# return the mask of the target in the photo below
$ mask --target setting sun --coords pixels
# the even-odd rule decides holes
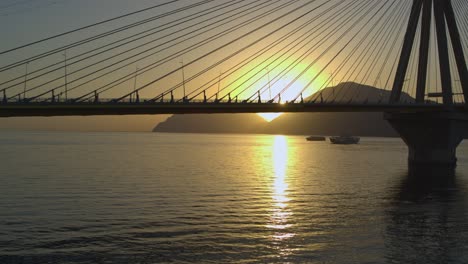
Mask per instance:
[[[281,99],[279,99],[275,102],[285,103],[297,99],[302,93],[302,97],[305,98],[313,94],[326,82],[326,78],[323,74],[317,77],[318,71],[314,68],[308,69],[308,73],[294,81],[294,77],[300,74],[301,71],[306,69],[307,65],[303,64],[298,64],[294,70],[294,74],[284,76],[280,79],[272,82],[270,86],[267,82],[261,82],[254,86],[257,90],[267,87],[269,88],[265,94],[269,94],[268,99],[273,99],[277,94],[281,93]],[[270,122],[279,117],[283,113],[259,113],[257,114],[268,122]],[[316,80],[310,84],[308,89],[304,89],[313,77]],[[270,72],[273,76],[275,74],[274,70]],[[286,87],[287,89],[283,91]]]
[[[266,120],[264,121],[270,122],[277,118],[278,117],[284,113],[258,113],[258,115],[262,117],[262,118]]]

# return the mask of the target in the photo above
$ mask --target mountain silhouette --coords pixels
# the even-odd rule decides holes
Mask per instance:
[[[297,135],[344,135],[342,134],[361,136],[382,136],[389,137],[398,135],[383,117],[382,113],[367,112],[351,113],[286,113],[269,123],[256,114],[209,114],[187,115],[175,115],[156,126],[152,131],[157,132],[194,133],[251,133]],[[390,92],[370,86],[349,82],[340,84],[334,87],[329,87],[305,99],[312,101],[322,100],[326,102],[362,102],[375,103],[388,101],[390,97]],[[401,98],[403,102],[411,102],[415,100],[407,94],[402,92]]]
[[[342,103],[355,102],[382,103],[389,102],[391,93],[391,91],[389,91],[366,85],[356,83],[352,82],[344,82],[346,83],[341,83],[334,87],[329,87],[322,90],[316,93],[305,100],[307,101],[320,102],[321,98],[323,99],[323,102],[329,102]],[[410,103],[416,101],[406,93],[402,92],[400,102],[405,103]]]
[[[159,123],[153,130],[153,132],[185,133],[235,133],[250,134],[261,133],[262,128],[267,124],[262,117],[255,114],[197,114],[195,115],[174,115],[170,117],[164,122]]]

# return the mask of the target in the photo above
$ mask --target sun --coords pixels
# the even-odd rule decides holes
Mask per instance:
[[[278,117],[284,113],[258,113],[259,116],[263,118],[266,122],[270,122],[277,118]]]
[[[295,60],[292,61],[288,60],[279,64],[273,65],[266,65],[262,71],[263,75],[259,79],[249,78],[253,76],[249,76],[236,80],[235,83],[241,83],[247,86],[245,93],[253,96],[248,97],[252,100],[261,99],[263,101],[268,101],[274,103],[279,103],[284,104],[292,102],[298,103],[302,99],[306,99],[318,91],[327,81],[326,74],[319,70],[319,66],[312,66],[303,62],[296,64],[291,69],[289,65],[293,65]],[[282,113],[258,113],[266,122],[270,122],[282,115]],[[257,81],[251,83],[248,82],[253,79]],[[257,96],[257,92],[260,96],[260,98]]]

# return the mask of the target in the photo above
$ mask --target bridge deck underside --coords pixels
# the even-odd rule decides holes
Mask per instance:
[[[321,112],[442,112],[447,111],[468,112],[468,108],[463,105],[456,105],[449,107],[438,104],[356,104],[349,103],[345,104],[323,104],[319,103],[307,104],[250,103],[246,104],[234,103],[213,103],[209,104],[201,103],[163,103],[155,104],[141,103],[137,104],[133,103],[108,103],[97,104],[93,103],[73,104],[58,103],[50,104],[45,104],[41,103],[35,104],[29,103],[27,104],[11,104],[0,106],[0,117],[52,116],[84,116],[107,115],[143,115],[166,114],[203,114],[226,113],[275,113],[279,112],[290,113]]]

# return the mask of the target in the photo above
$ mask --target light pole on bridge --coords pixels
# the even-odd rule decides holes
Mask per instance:
[[[139,69],[137,65],[135,68],[134,82],[133,89],[133,96],[136,96],[136,91],[137,81],[138,73]],[[130,98],[130,101],[132,101],[132,95]]]
[[[182,58],[181,61],[181,65],[182,77],[183,83],[182,81],[183,87],[183,101],[185,101],[186,97],[186,93],[185,78],[184,63]]]
[[[27,86],[28,78],[27,79],[28,75],[28,68],[29,62],[26,62],[25,65],[25,75],[24,84],[23,99],[26,99]]]
[[[272,99],[271,88],[270,71],[269,67],[266,68],[267,72],[268,82],[269,96],[269,100],[271,100]]]
[[[64,72],[65,88],[65,101],[67,101],[68,97],[68,78],[67,74],[68,76],[67,69],[67,50],[65,50],[64,53]]]

